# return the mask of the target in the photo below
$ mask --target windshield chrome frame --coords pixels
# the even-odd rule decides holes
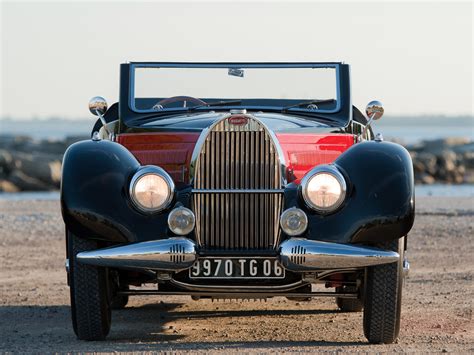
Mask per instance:
[[[288,111],[296,114],[299,112],[309,114],[307,113],[321,114],[319,113],[329,114],[339,112],[342,106],[341,99],[341,87],[340,66],[342,63],[254,63],[182,63],[175,62],[171,63],[164,62],[148,63],[130,62],[130,80],[128,104],[130,109],[134,112],[138,113],[159,114],[159,113],[186,112],[188,108],[171,108],[158,110],[145,110],[136,108],[135,103],[135,68],[212,68],[233,68],[237,69],[258,68],[266,69],[273,68],[333,68],[336,72],[336,107],[333,109],[325,109],[311,110],[295,107]],[[267,109],[275,111],[283,109],[279,106],[252,106],[230,105],[228,106],[218,106],[222,109],[245,108],[249,110],[258,110]],[[204,111],[216,106],[210,105],[202,108]]]

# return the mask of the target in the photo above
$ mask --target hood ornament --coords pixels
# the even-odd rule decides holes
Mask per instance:
[[[232,125],[241,126],[245,125],[248,123],[249,119],[247,116],[243,115],[233,115],[228,118],[228,123]]]

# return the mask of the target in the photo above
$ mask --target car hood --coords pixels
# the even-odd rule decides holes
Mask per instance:
[[[215,123],[229,116],[227,112],[209,112],[196,114],[179,115],[171,117],[162,117],[158,119],[149,119],[148,122],[143,122],[137,127],[130,128],[125,132],[117,136],[117,141],[128,149],[142,165],[157,165],[162,167],[172,176],[175,181],[189,181],[189,175],[192,156],[202,131],[210,127]],[[307,171],[316,165],[331,163],[343,152],[354,144],[354,136],[346,132],[343,127],[333,127],[328,124],[292,115],[256,112],[248,114],[265,124],[269,131],[273,132],[274,141],[280,148],[280,157],[287,170],[288,181],[292,181],[302,178]]]
[[[215,122],[220,120],[229,114],[228,112],[207,112],[205,113],[183,114],[146,120],[145,122],[130,128],[129,132],[137,129],[141,131],[201,131],[210,126]],[[249,112],[248,114],[255,117],[267,126],[271,131],[282,133],[302,132],[309,133],[334,133],[343,131],[343,127],[334,126],[334,122],[324,122],[299,116],[279,113],[257,112]]]

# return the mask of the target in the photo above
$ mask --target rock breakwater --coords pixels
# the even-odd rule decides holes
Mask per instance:
[[[60,140],[35,140],[26,136],[16,136],[2,135],[0,139],[0,192],[39,191],[57,190],[60,186],[62,157],[68,146],[76,141],[89,138],[75,136]],[[448,138],[421,142],[414,145],[406,146],[412,156],[416,183],[422,184],[445,183],[455,184],[468,183],[474,183],[474,142],[467,139],[453,138]]]

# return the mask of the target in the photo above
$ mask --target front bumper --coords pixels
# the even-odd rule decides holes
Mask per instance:
[[[187,238],[178,237],[159,240],[135,243],[126,245],[83,252],[77,254],[77,259],[80,263],[98,266],[129,269],[132,270],[151,270],[178,271],[190,268],[196,260],[197,255],[195,242]]]
[[[139,270],[181,271],[190,268],[198,257],[196,245],[192,240],[182,237],[143,242],[79,253],[77,257],[78,262],[98,266]],[[310,240],[302,238],[290,238],[282,243],[279,249],[279,258],[283,266],[287,269],[294,272],[308,272],[322,270],[360,268],[395,262],[399,260],[400,255],[393,251],[386,251],[381,249],[355,245],[323,242]]]
[[[384,250],[377,248],[347,244],[333,243],[309,240],[302,238],[292,238],[283,242],[280,247],[280,260],[284,268],[292,271],[301,272],[324,270],[360,268],[383,264],[392,263],[398,261],[400,256],[397,252]]]

